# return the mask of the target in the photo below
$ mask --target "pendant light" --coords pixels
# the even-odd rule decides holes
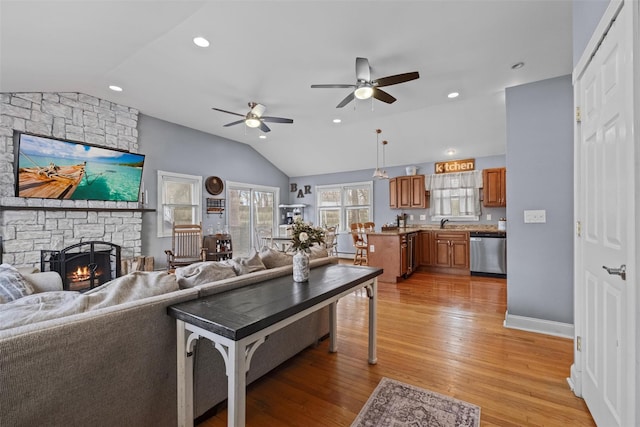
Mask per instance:
[[[383,156],[382,169],[380,169],[379,160],[379,144],[380,146],[379,137],[380,133],[382,132],[380,128],[375,130],[376,134],[376,168],[373,174],[372,178],[385,179],[389,179],[387,172],[384,170],[385,166],[385,145],[387,144],[387,140],[382,142],[382,148]]]
[[[384,179],[389,179],[389,177],[385,168],[385,156],[386,146],[388,143],[388,141],[384,140],[382,142],[382,169],[381,178]]]
[[[381,178],[382,173],[379,167],[379,151],[378,147],[379,143],[379,134],[381,133],[381,129],[376,129],[375,131],[377,135],[376,136],[376,168],[372,176],[374,178]]]

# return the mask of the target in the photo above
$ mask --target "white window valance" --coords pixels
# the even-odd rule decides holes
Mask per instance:
[[[425,183],[426,189],[430,191],[446,189],[471,188],[479,189],[483,187],[482,172],[480,171],[471,171],[467,172],[459,172],[427,175]]]

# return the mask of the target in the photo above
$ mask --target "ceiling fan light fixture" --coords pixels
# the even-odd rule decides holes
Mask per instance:
[[[251,128],[255,128],[259,127],[261,122],[260,121],[258,118],[254,117],[248,117],[245,121],[246,126],[247,126]]]
[[[371,98],[373,94],[373,87],[371,87],[368,83],[364,83],[355,89],[354,94],[355,97],[362,100]]]

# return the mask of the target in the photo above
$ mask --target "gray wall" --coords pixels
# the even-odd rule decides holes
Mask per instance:
[[[573,1],[573,26],[572,30],[573,36],[573,64],[576,65],[580,58],[596,27],[603,15],[611,0],[592,0],[586,1],[582,0],[580,1]]]
[[[573,324],[573,92],[571,76],[564,76],[506,89],[507,133],[507,181],[508,283],[507,302],[509,314]],[[524,224],[524,210],[535,210],[546,209],[546,224]]]
[[[315,194],[315,186],[343,183],[373,181],[374,189],[374,205],[373,220],[376,224],[376,230],[386,223],[395,223],[395,216],[403,212],[409,215],[414,215],[414,220],[408,219],[408,224],[433,224],[429,219],[430,214],[429,209],[390,209],[389,204],[389,180],[372,179],[374,167],[370,169],[342,173],[297,177],[291,177],[290,182],[295,183],[298,189],[302,188],[306,185],[311,185],[312,194],[308,194],[303,198],[297,198],[297,192],[289,192],[289,203],[303,203],[309,205],[305,210],[305,220],[315,222],[317,216]],[[505,155],[503,155],[476,158],[476,170],[488,168],[505,167]],[[499,217],[506,217],[506,208],[487,208],[483,207],[481,221],[474,224],[487,223],[497,225]],[[338,252],[348,254],[353,253],[351,237],[349,233],[338,236]],[[435,166],[434,162],[419,164],[414,165],[418,167],[417,174],[434,174]],[[394,177],[406,174],[405,166],[386,167],[389,176]],[[419,221],[420,214],[428,215],[426,221]],[[491,214],[491,220],[487,222],[485,214]],[[444,161],[449,159],[440,159]]]
[[[280,195],[282,202],[286,202],[289,178],[250,146],[144,115],[140,114],[138,124],[138,132],[139,152],[146,155],[143,177],[144,186],[148,194],[148,206],[155,209],[157,205],[157,170],[203,176],[203,227],[214,226],[219,222],[226,223],[226,217],[220,218],[219,214],[206,214],[204,198],[211,197],[204,188],[204,179],[209,176],[218,176],[224,181],[231,181],[280,187]],[[166,264],[164,249],[171,249],[171,238],[157,238],[157,225],[156,212],[143,214],[142,254],[155,256],[156,268]]]

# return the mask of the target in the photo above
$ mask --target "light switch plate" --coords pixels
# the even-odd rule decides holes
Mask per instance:
[[[414,220],[414,216],[412,213],[410,216],[409,214],[409,219],[412,220]]]
[[[524,223],[546,223],[546,210],[525,210],[524,213]]]
[[[420,215],[420,220],[426,220],[426,215]]]
[[[370,253],[374,253],[375,251],[375,245],[370,245],[369,247],[369,251]]]
[[[486,214],[486,219],[487,221],[491,221],[492,217],[492,215],[490,214]]]

